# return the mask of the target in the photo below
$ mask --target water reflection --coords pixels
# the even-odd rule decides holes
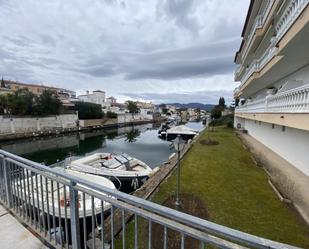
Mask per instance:
[[[151,167],[154,167],[163,164],[173,152],[169,147],[170,142],[158,138],[158,129],[161,124],[147,124],[137,126],[123,127],[113,130],[95,130],[95,131],[61,135],[54,137],[47,137],[23,140],[13,141],[0,144],[0,147],[5,150],[37,162],[44,163],[47,165],[53,164],[59,161],[63,160],[71,155],[81,156],[97,152],[124,152],[145,162]],[[193,123],[189,122],[187,125],[198,130],[202,127],[202,123]]]
[[[138,129],[135,129],[131,131],[126,134],[126,140],[124,141],[131,143],[136,142],[138,137],[139,137],[141,133]]]

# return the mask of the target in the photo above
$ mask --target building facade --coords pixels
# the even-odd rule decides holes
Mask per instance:
[[[78,96],[78,100],[84,102],[92,103],[101,105],[103,110],[106,107],[107,103],[105,97],[106,97],[106,93],[105,92],[100,90],[96,90],[91,93],[90,94],[88,90],[86,93],[86,94]]]
[[[76,92],[71,90],[49,86],[36,84],[30,84],[24,83],[8,80],[3,80],[3,82],[1,88],[3,89],[7,89],[7,91],[13,92],[18,90],[25,89],[36,95],[40,95],[43,91],[47,90],[55,92],[59,97],[61,99],[72,99],[76,98]]]
[[[294,202],[306,210],[305,215],[309,221],[309,194],[303,190],[304,186],[309,186],[309,159],[308,155],[309,147],[309,5],[309,0],[288,0],[284,1],[272,0],[259,1],[252,0],[248,12],[242,34],[243,39],[240,48],[235,57],[235,63],[239,65],[235,72],[235,81],[241,82],[234,92],[235,103],[236,103],[234,124],[236,128],[246,130],[248,134],[287,162],[289,167],[276,169],[283,175],[292,182],[298,197]]]

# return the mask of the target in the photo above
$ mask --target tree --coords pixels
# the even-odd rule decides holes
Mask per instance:
[[[133,114],[138,112],[139,110],[139,109],[136,102],[131,101],[127,101],[127,108],[129,111],[129,112]]]
[[[219,100],[219,106],[223,107],[227,106],[225,104],[225,100],[224,97],[220,97]]]
[[[38,115],[58,115],[60,112],[62,105],[61,101],[58,99],[55,93],[55,92],[48,90],[44,90],[40,96],[38,98],[37,96],[36,110]]]
[[[168,107],[167,109],[166,104],[162,104],[159,106],[161,109],[163,114],[167,114],[168,110]]]
[[[222,115],[221,113],[224,109],[222,106],[218,105],[216,106],[215,106],[211,112],[211,118],[217,119],[221,117]]]
[[[5,88],[5,84],[3,78],[2,76],[0,88]]]
[[[224,97],[220,97],[219,100],[219,104],[215,106],[211,112],[211,118],[217,119],[221,117],[222,116],[221,112],[225,109],[226,105],[225,106],[225,101]]]
[[[15,92],[7,95],[7,103],[6,105],[7,113],[13,115],[33,115],[35,107],[35,95],[28,90],[26,89],[20,89]]]
[[[22,116],[25,115],[40,115],[38,116],[47,115],[57,115],[60,113],[62,105],[60,100],[57,97],[54,92],[46,90],[42,92],[41,96],[37,96],[25,88],[24,89],[20,89],[12,93],[5,95],[1,96],[0,101],[0,114],[6,114]]]
[[[7,96],[5,95],[0,95],[0,115],[2,115],[6,114],[7,108]]]

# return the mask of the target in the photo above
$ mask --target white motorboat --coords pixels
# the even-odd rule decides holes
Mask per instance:
[[[166,138],[169,140],[175,139],[179,134],[183,139],[187,140],[191,139],[199,133],[199,131],[188,127],[184,125],[180,125],[171,128],[166,131]]]
[[[72,170],[105,177],[116,183],[120,181],[122,185],[124,183],[129,183],[132,187],[136,188],[146,181],[153,172],[155,171],[143,162],[126,154],[122,154],[100,153],[95,153],[95,154],[79,159],[71,161],[71,163],[66,167]]]
[[[24,210],[24,213],[41,226],[42,224],[52,238],[56,239],[59,244],[63,241],[67,241],[71,244],[70,235],[71,231],[70,224],[71,215],[70,204],[70,192],[68,186],[56,181],[44,176],[38,176],[34,175],[30,176],[28,171],[24,170],[15,173],[22,177],[16,178],[14,184],[14,199],[22,204],[20,208]],[[102,218],[106,217],[110,213],[111,205],[109,202],[93,197],[91,195],[78,191],[78,204],[79,226],[88,231],[92,230],[92,222],[95,221],[95,226],[101,225]],[[98,184],[106,188],[115,189],[115,185],[109,180],[103,177],[93,175],[74,171],[62,168],[61,170],[69,175]],[[88,189],[90,188],[82,184],[78,184],[76,185]],[[80,240],[84,240],[83,236]],[[101,192],[97,192],[103,195]]]
[[[69,187],[54,181],[42,175],[42,179],[38,176],[31,176],[29,177],[15,182],[16,187],[20,191],[19,195],[23,198],[21,199],[32,200],[31,205],[31,209],[35,208],[40,210],[39,214],[43,215],[42,205],[44,207],[44,216],[54,216],[62,219],[66,218],[70,219],[70,204]],[[67,169],[58,169],[70,175],[92,182],[93,182],[106,188],[115,189],[115,185],[109,180],[105,178],[89,174],[74,171]],[[79,216],[81,219],[83,216],[88,217],[92,216],[92,197],[86,193],[84,196],[79,192],[78,200]],[[100,199],[94,198],[94,213],[99,215],[103,212],[104,214],[110,210],[111,204],[107,202],[103,201],[103,210],[102,207],[102,202]],[[80,187],[89,188],[81,184]],[[24,186],[27,186],[25,190]],[[64,215],[66,210],[66,216]]]

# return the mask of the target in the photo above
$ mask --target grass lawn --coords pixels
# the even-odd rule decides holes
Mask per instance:
[[[181,176],[181,192],[192,194],[201,200],[206,207],[210,221],[246,232],[273,240],[305,248],[309,248],[309,228],[300,218],[294,209],[279,200],[267,182],[267,176],[263,169],[255,165],[250,156],[250,152],[244,149],[241,142],[236,136],[233,129],[218,127],[215,131],[210,133],[210,138],[219,141],[219,145],[211,146],[201,145],[198,140],[182,161]],[[159,191],[153,196],[152,201],[159,203],[163,203],[169,196],[174,195],[176,179],[175,172],[168,180],[161,185]],[[208,137],[206,132],[198,139],[204,139]],[[130,224],[127,231],[128,235],[132,233]],[[127,236],[127,241],[130,245],[133,241]]]

